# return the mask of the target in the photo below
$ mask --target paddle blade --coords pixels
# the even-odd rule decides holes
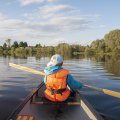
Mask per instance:
[[[120,98],[120,92],[118,92],[106,89],[102,89],[103,92],[108,95],[115,97]]]
[[[22,70],[33,73],[34,74],[36,74],[44,76],[45,74],[42,72],[35,70],[34,69],[23,66],[11,63],[9,63],[9,67],[10,66],[14,68],[18,68],[16,69]]]
[[[109,95],[115,97],[120,98],[120,92],[118,92],[106,89],[99,88],[92,86],[88,85],[84,85],[84,86],[92,89],[103,93],[107,95]]]

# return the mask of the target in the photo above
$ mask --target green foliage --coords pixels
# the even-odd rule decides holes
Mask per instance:
[[[85,51],[85,47],[80,45],[71,45],[73,54],[77,54],[81,53]]]
[[[22,41],[19,43],[19,47],[24,47],[24,43]]]
[[[36,47],[37,48],[41,48],[42,47],[41,44],[36,44],[35,48]]]
[[[6,42],[9,49],[11,46],[11,39],[7,39]]]
[[[23,48],[27,47],[28,47],[28,46],[27,42],[20,41],[22,42],[19,43],[19,47],[25,47]]]
[[[30,47],[26,47],[25,49],[25,53],[28,55],[32,55],[32,48]]]
[[[7,48],[7,44],[5,42],[3,45],[3,49],[6,50]]]
[[[105,52],[105,43],[104,39],[98,40],[100,39],[93,41],[91,44],[91,49],[93,49],[96,53]]]
[[[19,45],[17,41],[14,41],[13,45],[12,46],[12,47],[17,48],[19,47]]]
[[[11,49],[10,54],[13,55],[14,55],[15,47],[11,47]]]
[[[62,44],[57,44],[59,45],[55,47],[55,53],[57,53],[63,55],[72,55],[72,48],[69,44],[65,43],[60,43]]]
[[[24,47],[28,47],[28,46],[27,42],[24,42]]]
[[[8,55],[8,50],[4,50],[3,53],[3,54]]]
[[[25,52],[25,48],[24,47],[20,47],[15,49],[15,54],[24,54]]]
[[[3,48],[4,47],[0,46],[0,54],[3,54]]]
[[[85,55],[106,55],[104,54],[111,55],[115,55],[120,54],[120,31],[118,28],[117,30],[114,30],[110,31],[108,34],[107,33],[103,39],[98,39],[93,41],[90,46],[84,46],[77,44],[72,45],[65,43],[61,43],[56,46],[42,46],[40,43],[35,45],[35,46],[28,47],[28,46],[27,42],[24,42],[22,41],[18,43],[17,41],[14,41],[13,45],[11,45],[11,39],[7,39],[6,41],[7,42],[2,45],[4,46],[0,46],[0,54],[8,54],[15,55],[13,54],[21,55],[25,55],[23,56],[29,55],[33,55],[33,54],[40,57],[43,56],[50,56],[56,53],[56,54],[60,54],[64,56],[66,58],[68,55],[69,57],[69,58],[73,55],[84,54],[85,52]]]
[[[95,51],[88,46],[87,46],[85,50],[85,54],[88,55],[94,55],[95,53]]]
[[[54,47],[50,46],[49,48],[50,54],[55,54],[55,52]]]
[[[113,30],[109,32],[109,33],[105,35],[104,40],[105,38],[105,43],[108,48],[112,50],[111,51],[116,48],[120,49],[119,48],[120,44],[120,30],[118,29],[114,30]]]
[[[3,47],[1,46],[0,45],[0,49],[3,50]]]

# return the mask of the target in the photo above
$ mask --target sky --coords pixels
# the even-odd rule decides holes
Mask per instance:
[[[17,41],[25,41],[30,45],[34,45],[39,43],[43,45],[57,45],[58,43],[65,42],[71,44],[76,44],[89,45],[93,40],[100,39],[104,38],[104,35],[108,33],[112,30],[120,28],[120,12],[119,14],[120,8],[120,0],[0,0],[0,46],[4,43],[6,39],[11,38],[12,42]]]

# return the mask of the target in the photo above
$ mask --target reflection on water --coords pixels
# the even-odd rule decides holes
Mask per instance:
[[[5,120],[7,117],[18,105],[32,89],[38,85],[43,79],[41,76],[35,75],[12,68],[8,66],[9,61],[10,62],[14,63],[19,64],[33,68],[37,70],[43,71],[44,68],[49,60],[49,58],[45,57],[28,57],[22,58],[14,57],[16,58],[10,57],[0,57],[0,120]],[[64,67],[65,67],[70,70],[70,74],[71,72],[75,78],[76,79],[84,83],[85,84],[89,84],[97,87],[111,89],[111,90],[120,91],[120,61],[119,57],[102,56],[96,57],[90,57],[86,58],[83,56],[76,56],[72,58],[66,57],[66,58],[64,62]],[[102,114],[110,117],[114,120],[119,120],[120,116],[119,114],[120,112],[120,99],[114,98],[98,92],[96,91],[91,90],[87,88],[83,88],[81,91],[81,95],[82,93],[90,103],[95,107],[98,112]]]
[[[107,56],[103,55],[105,56],[94,57],[91,59],[97,61],[98,62],[102,62],[102,65],[104,66],[104,70],[105,69],[109,72],[107,73],[111,73],[113,75],[120,76],[120,56]]]

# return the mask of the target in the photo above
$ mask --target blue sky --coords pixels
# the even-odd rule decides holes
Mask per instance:
[[[120,9],[120,0],[0,0],[0,45],[2,45],[6,39],[11,38],[13,42],[14,41],[25,41],[29,43],[29,45],[34,45],[38,43],[40,43],[43,45],[55,45],[61,42],[66,42],[72,44],[80,44],[85,45],[89,44],[94,40],[103,38],[105,34],[114,29],[119,29],[120,27],[120,17],[119,13]]]

